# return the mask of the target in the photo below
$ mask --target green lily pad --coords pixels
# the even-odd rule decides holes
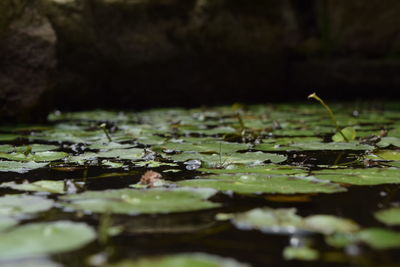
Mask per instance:
[[[29,150],[30,149],[33,153],[37,152],[41,152],[55,150],[59,148],[58,146],[51,145],[35,144],[31,144],[33,145],[25,146],[19,146],[15,147],[11,145],[0,145],[0,152],[4,153],[17,152],[23,153],[24,152]]]
[[[257,194],[262,193],[285,194],[308,193],[333,193],[346,191],[346,189],[336,184],[321,180],[316,179],[312,177],[290,176],[272,176],[256,174],[241,174],[237,175],[214,175],[200,178],[200,179],[185,180],[177,182],[179,185],[203,188],[213,188],[222,191],[232,191],[236,193],[250,194],[255,193]]]
[[[346,141],[344,137],[342,136],[345,136],[346,137],[348,141],[355,140],[355,139],[357,135],[356,130],[352,127],[346,127],[339,131],[332,136],[332,141],[337,142],[342,142]]]
[[[220,156],[216,154],[208,155],[210,154],[190,153],[184,153],[168,156],[169,159],[176,161],[199,160],[202,162],[204,167],[212,168],[219,167],[226,167],[233,164],[239,164],[258,165],[262,164],[266,161],[269,161],[273,163],[279,163],[284,161],[288,158],[283,155],[269,153],[257,152],[248,152],[246,153],[234,153],[227,155]]]
[[[30,153],[26,155],[22,152],[4,153],[0,153],[0,158],[9,159],[7,160],[24,161],[33,161],[37,162],[54,161],[62,159],[68,156],[68,154],[64,152],[45,151],[43,152]]]
[[[232,153],[241,150],[247,150],[250,145],[237,143],[222,142],[208,141],[209,142],[189,143],[167,143],[160,146],[164,149],[168,149],[178,151],[192,152],[213,153],[222,153],[220,154],[228,153]]]
[[[10,134],[0,134],[0,141],[12,141],[22,136],[19,136],[21,135]]]
[[[400,138],[398,137],[382,137],[380,142],[377,143],[377,146],[385,148],[391,145],[398,147],[400,147]]]
[[[18,220],[15,218],[4,216],[6,217],[2,216],[0,218],[0,232],[1,232],[10,228],[18,224]]]
[[[295,260],[312,261],[317,260],[319,257],[319,253],[317,250],[307,247],[292,247],[290,246],[283,249],[283,256],[285,260]]]
[[[143,149],[135,148],[130,148],[128,149],[113,149],[108,151],[96,152],[98,153],[90,152],[86,152],[80,155],[76,156],[71,156],[68,158],[68,162],[73,163],[84,164],[86,160],[87,161],[90,160],[94,160],[98,158],[108,158],[112,159],[131,160],[141,160],[144,155],[144,151]]]
[[[189,267],[187,266],[194,267],[249,267],[250,265],[239,262],[231,258],[225,258],[218,256],[208,254],[200,253],[185,253],[183,254],[171,255],[148,258],[140,258],[134,261],[132,260],[126,260],[118,263],[105,265],[105,267],[128,267],[132,266],[139,267]]]
[[[33,267],[62,267],[62,265],[45,258],[28,258],[26,259],[19,259],[15,261],[11,260],[11,261],[2,262],[2,267],[28,267],[26,266]]]
[[[20,195],[6,195],[1,197],[0,198],[0,215],[5,216],[14,216],[18,217],[33,213],[42,212],[48,210],[53,207],[55,201],[38,196]]]
[[[381,210],[375,213],[374,215],[377,220],[388,225],[400,225],[400,208],[388,208],[390,209]]]
[[[381,228],[367,228],[353,234],[346,234],[338,233],[334,235],[326,237],[326,241],[329,245],[340,248],[348,246],[352,244],[364,243],[375,249],[381,250],[386,249],[392,249],[400,247],[400,233],[394,231]]]
[[[368,228],[363,230],[358,233],[356,239],[367,244],[373,248],[376,249],[384,249],[399,248],[400,246],[400,233],[398,232],[393,231],[385,229],[377,228]]]
[[[120,149],[131,148],[135,146],[136,145],[128,144],[122,144],[115,142],[105,142],[107,143],[99,142],[95,142],[97,143],[93,143],[88,146],[90,149],[94,149],[99,150],[106,151],[114,149]]]
[[[299,168],[295,168],[291,166],[276,165],[272,164],[266,165],[247,166],[237,165],[230,165],[225,168],[220,169],[212,168],[200,168],[196,170],[207,173],[220,174],[226,174],[249,173],[254,174],[277,175],[296,175],[305,174],[308,172]]]
[[[400,151],[396,150],[377,150],[379,151],[375,151],[374,154],[375,155],[379,157],[379,159],[385,160],[389,160],[400,161]]]
[[[364,169],[328,169],[317,171],[312,172],[317,178],[346,184],[361,185],[368,185],[391,184],[395,184],[400,183],[400,178],[398,169],[390,168],[368,168]]]
[[[142,190],[126,189],[98,191],[87,191],[81,194],[65,196],[61,198],[69,202],[62,204],[66,207],[91,212],[106,212],[126,214],[142,214],[165,213],[191,211],[214,208],[220,206],[220,204],[211,202],[206,200],[217,192],[212,189],[201,189],[181,188],[171,189],[155,188],[153,189]]]
[[[47,163],[39,163],[31,161],[27,162],[9,161],[0,161],[0,172],[9,172],[24,173],[29,171],[32,170],[44,167],[49,164]]]
[[[41,181],[36,181],[31,183],[27,182],[22,183],[18,184],[14,182],[10,182],[2,183],[0,187],[8,187],[17,190],[25,191],[44,192],[62,194],[65,192],[64,189],[64,182],[62,181],[46,180],[39,180]]]
[[[359,226],[351,220],[330,215],[315,215],[306,217],[302,217],[296,214],[296,209],[293,208],[287,209],[257,208],[246,212],[231,215],[230,219],[235,226],[240,229],[247,230],[255,229],[266,233],[285,234],[308,232],[315,232],[327,235],[338,233],[351,233],[359,231]]]
[[[94,240],[96,235],[93,229],[87,225],[82,223],[77,223],[66,221],[57,221],[59,222],[34,223],[23,225],[1,234],[3,235],[0,241],[0,260],[7,260],[46,255],[53,253],[58,253],[73,250],[81,247]]]
[[[290,145],[293,149],[298,150],[373,150],[374,148],[373,146],[362,144],[360,144],[356,142],[342,142],[344,143],[337,142],[327,143],[315,142],[312,142],[308,143],[298,143]]]

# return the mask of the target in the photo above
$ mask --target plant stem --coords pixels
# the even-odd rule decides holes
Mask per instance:
[[[106,124],[104,123],[100,125],[100,128],[102,128],[109,142],[113,142],[112,141],[111,137],[106,127]]]
[[[337,132],[339,132],[346,142],[349,142],[348,138],[343,134],[339,127],[335,116],[334,115],[333,111],[330,108],[321,98],[316,95],[316,93],[313,93],[308,96],[308,99],[312,98],[315,99],[320,102],[322,106],[326,109],[335,127]]]

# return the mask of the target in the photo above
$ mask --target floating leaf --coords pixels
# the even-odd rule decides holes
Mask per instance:
[[[379,151],[374,151],[374,155],[378,156],[380,158],[378,159],[387,160],[391,160],[400,161],[400,151],[396,150],[377,150]]]
[[[284,259],[289,260],[295,260],[312,261],[317,260],[319,257],[319,253],[317,250],[307,247],[292,247],[291,246],[284,248],[283,253],[283,255]]]
[[[88,146],[90,149],[106,151],[114,149],[120,149],[131,148],[135,146],[136,145],[128,144],[122,144],[115,142],[105,142],[107,143],[99,142],[95,142],[97,143],[93,143]]]
[[[312,215],[314,216],[309,216],[304,219],[304,222],[306,226],[320,233],[327,234],[332,234],[337,232],[344,233],[350,233],[359,231],[359,227],[356,223],[351,220],[329,215]]]
[[[248,150],[249,145],[245,144],[235,143],[210,141],[206,142],[192,143],[167,143],[160,146],[164,149],[168,149],[178,151],[192,152],[213,153],[222,153],[220,154],[228,153],[232,153],[241,150]]]
[[[398,147],[400,147],[400,138],[398,137],[382,137],[380,142],[377,143],[377,146],[385,148],[391,145]]]
[[[162,256],[150,258],[140,258],[134,261],[132,260],[126,260],[118,263],[106,265],[105,267],[127,267],[131,266],[144,267],[186,267],[190,266],[197,267],[249,267],[250,265],[242,263],[230,258],[225,258],[208,254],[200,253],[186,253],[184,254],[170,255],[166,256]]]
[[[223,174],[248,173],[254,174],[277,175],[295,175],[304,174],[308,173],[304,170],[299,168],[295,168],[291,166],[287,166],[279,165],[267,164],[269,165],[244,166],[238,165],[230,165],[226,168],[221,169],[203,168],[199,168],[198,170],[206,173]]]
[[[59,148],[58,146],[51,145],[35,144],[31,144],[33,145],[23,146],[17,146],[17,147],[10,145],[0,145],[0,152],[7,153],[14,152],[18,152],[23,153],[29,150],[34,153],[35,152],[41,152],[55,150]]]
[[[46,258],[28,258],[26,259],[21,259],[2,262],[2,267],[62,267],[62,265],[58,263],[52,261]]]
[[[54,203],[52,200],[37,196],[21,195],[6,195],[1,197],[0,198],[0,215],[9,216],[22,216],[26,214],[41,212],[48,210],[53,207]]]
[[[28,162],[8,161],[0,161],[0,172],[11,172],[24,173],[29,171],[32,170],[44,167],[45,166],[49,164],[47,163]]]
[[[83,246],[94,240],[96,236],[94,230],[86,224],[66,221],[57,221],[59,222],[37,223],[33,223],[20,226],[4,233],[2,233],[0,241],[0,260],[7,260],[46,255],[53,253],[58,253],[73,250]]]
[[[286,209],[256,208],[243,213],[234,214],[232,217],[232,222],[237,228],[247,230],[255,229],[266,233],[285,234],[289,234],[307,232],[315,232],[327,235],[335,233],[351,233],[359,231],[359,226],[351,220],[337,217],[330,215],[317,215],[309,216],[304,218],[296,214],[296,208]]]
[[[37,162],[54,161],[62,159],[68,156],[68,154],[64,152],[45,151],[43,152],[39,152],[26,154],[23,152],[4,153],[0,153],[0,158],[4,158],[9,160],[22,161],[33,161]]]
[[[237,175],[218,175],[208,176],[200,179],[186,180],[178,182],[179,185],[204,188],[213,188],[222,191],[232,191],[238,193],[250,194],[253,193],[274,193],[285,194],[308,193],[333,193],[346,191],[346,189],[336,184],[321,180],[316,179],[312,177],[305,177],[295,176],[291,177],[287,176],[274,176],[251,174],[241,174]]]
[[[400,246],[400,233],[389,230],[378,228],[368,228],[363,230],[358,233],[356,239],[365,243],[375,249],[384,249],[399,248]]]
[[[279,163],[284,161],[288,158],[283,155],[267,153],[257,152],[249,152],[245,153],[234,153],[227,155],[222,156],[214,154],[211,155],[195,153],[184,153],[168,156],[168,158],[177,161],[199,160],[203,162],[204,167],[208,167],[210,168],[228,166],[234,164],[241,164],[256,165],[262,164],[266,161],[269,161],[273,163]]]
[[[400,183],[400,178],[398,169],[390,168],[368,168],[364,169],[328,169],[312,172],[317,178],[346,184],[363,185],[368,185],[391,184]]]
[[[2,183],[0,187],[8,187],[17,190],[25,191],[46,192],[52,193],[63,194],[64,192],[64,182],[62,181],[46,180],[39,180],[41,181],[36,181],[31,183],[27,182],[25,182],[18,184],[14,182],[10,182]]]
[[[0,219],[0,232],[1,232],[9,228],[18,224],[18,220],[16,218],[8,217],[1,216]]]
[[[81,194],[65,196],[61,198],[70,202],[62,204],[70,208],[82,210],[90,212],[106,212],[128,214],[141,214],[164,213],[191,211],[214,208],[221,205],[205,200],[213,195],[217,192],[212,189],[194,189],[186,188],[168,189],[157,188],[153,189],[141,190],[128,189],[97,191],[87,191]]]
[[[325,143],[315,142],[312,142],[308,143],[298,143],[290,145],[293,149],[304,150],[373,150],[374,148],[373,146],[362,144],[360,144],[356,142],[345,142],[341,143],[339,142]]]
[[[388,225],[400,225],[400,208],[388,208],[390,209],[381,210],[375,213],[374,215],[377,220]]]
[[[357,134],[355,129],[352,127],[346,127],[344,128],[332,136],[332,141],[337,142],[339,142],[355,140]],[[346,141],[345,138],[342,136],[344,136],[348,139]]]

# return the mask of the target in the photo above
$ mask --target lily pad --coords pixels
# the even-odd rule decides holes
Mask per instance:
[[[379,157],[379,159],[385,160],[389,160],[400,161],[400,151],[398,150],[377,150],[379,151],[375,151],[374,154],[375,155]]]
[[[10,182],[2,183],[0,187],[8,187],[17,190],[25,191],[44,192],[62,194],[65,192],[64,189],[64,182],[62,181],[46,180],[39,180],[41,181],[36,181],[31,183],[27,182],[22,183],[18,184],[14,182]]]
[[[1,232],[8,229],[9,228],[18,224],[18,220],[15,218],[5,216],[1,216],[0,219],[0,232]]]
[[[168,149],[178,151],[192,152],[215,153],[222,153],[220,154],[228,153],[232,153],[240,150],[244,150],[248,149],[249,145],[245,144],[235,143],[223,142],[207,141],[209,142],[189,143],[167,143],[160,146],[164,149]]]
[[[398,232],[380,228],[368,228],[363,230],[358,233],[356,239],[367,244],[373,248],[376,249],[384,249],[399,248],[400,246],[400,233]]]
[[[368,168],[364,169],[328,169],[312,172],[317,178],[346,184],[361,185],[368,185],[391,184],[395,184],[400,183],[400,178],[398,169],[392,168]]]
[[[35,144],[31,144],[33,145],[23,146],[17,146],[17,147],[10,145],[0,145],[0,152],[4,153],[17,152],[25,152],[29,150],[32,152],[41,152],[55,150],[59,148],[58,146],[51,145]]]
[[[105,267],[127,267],[131,266],[140,267],[186,267],[190,266],[197,267],[249,267],[250,265],[243,263],[241,263],[231,258],[225,258],[218,256],[208,254],[200,253],[186,253],[184,254],[171,255],[148,258],[140,258],[134,261],[132,260],[128,260],[113,264],[106,265]]]
[[[39,163],[31,161],[27,162],[9,161],[0,161],[0,172],[8,172],[25,173],[31,170],[32,170],[44,167],[49,164],[47,163]]]
[[[21,195],[6,195],[1,197],[0,198],[0,215],[5,216],[13,216],[20,217],[29,214],[46,211],[53,207],[54,201],[46,198],[37,196]]]
[[[222,156],[215,154],[210,155],[206,154],[194,153],[184,153],[168,156],[169,159],[176,161],[199,160],[203,163],[203,166],[211,168],[228,166],[234,164],[239,164],[258,165],[262,164],[266,161],[269,161],[273,163],[279,163],[284,161],[288,158],[283,155],[269,153],[255,152],[249,152],[245,153],[234,153],[227,155]]]
[[[1,234],[3,235],[0,241],[0,260],[7,260],[46,255],[53,253],[58,253],[73,250],[81,247],[94,240],[96,235],[93,229],[84,223],[77,223],[66,221],[57,221],[59,222],[34,223],[23,225]]]
[[[136,145],[128,144],[122,144],[115,142],[105,142],[107,143],[99,142],[95,142],[97,143],[93,143],[88,146],[90,149],[94,149],[99,150],[106,151],[114,149],[120,149],[131,148],[135,146]]]
[[[337,142],[342,142],[346,141],[344,137],[346,137],[348,141],[355,140],[357,134],[355,129],[352,127],[346,127],[339,131],[332,136],[332,141]]]
[[[330,215],[317,215],[309,216],[304,218],[296,214],[296,209],[293,208],[287,209],[257,208],[243,213],[233,214],[231,218],[232,222],[238,229],[249,230],[255,229],[266,233],[283,234],[288,234],[310,232],[315,232],[327,235],[338,233],[351,233],[359,231],[359,226],[351,220]]]
[[[382,137],[380,142],[377,143],[377,146],[385,148],[391,145],[398,147],[400,147],[400,138],[398,137]]]
[[[283,255],[284,259],[289,260],[295,260],[312,261],[317,260],[319,257],[319,253],[317,250],[307,247],[292,247],[291,246],[284,248],[283,253]]]
[[[2,262],[2,267],[60,267],[64,266],[60,264],[52,261],[44,257],[41,257],[37,258],[31,258],[14,260]]]
[[[286,194],[307,193],[333,193],[346,191],[346,189],[336,184],[310,177],[292,176],[272,176],[256,174],[240,174],[238,175],[213,175],[198,179],[186,180],[176,182],[180,185],[203,188],[213,188],[218,190],[245,194],[260,193]]]
[[[196,170],[207,173],[220,174],[226,174],[249,173],[254,174],[277,175],[294,175],[305,174],[308,172],[299,168],[295,168],[291,166],[276,165],[272,164],[266,165],[247,166],[237,165],[230,165],[226,168],[219,169],[213,168],[200,168]]]
[[[40,152],[25,154],[22,152],[4,153],[0,153],[0,158],[9,159],[7,160],[24,161],[30,161],[39,162],[54,161],[62,159],[68,156],[68,154],[64,152],[44,151],[45,152]]]
[[[400,225],[400,208],[388,208],[390,209],[381,210],[375,213],[374,215],[377,220],[388,225]]]
[[[344,143],[338,142],[325,143],[319,142],[311,142],[309,143],[298,143],[290,145],[293,149],[300,150],[367,150],[373,150],[374,148],[375,147],[369,145],[357,143],[358,142],[342,142]]]
[[[182,188],[170,189],[157,188],[144,190],[126,189],[98,191],[87,191],[81,194],[65,196],[61,198],[69,202],[62,204],[66,207],[79,210],[83,210],[89,212],[106,212],[126,214],[142,214],[165,213],[191,211],[214,208],[220,206],[220,204],[211,202],[206,200],[217,192],[212,189],[200,189]]]

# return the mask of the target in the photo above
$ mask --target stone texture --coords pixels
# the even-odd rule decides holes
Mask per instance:
[[[30,5],[26,5],[21,1],[13,1],[14,5],[9,5],[9,9],[14,9],[14,13],[9,11],[14,17],[11,16],[1,32],[0,36],[0,100],[1,106],[0,119],[5,120],[17,119],[23,121],[36,120],[43,117],[43,113],[48,111],[46,108],[47,103],[43,97],[50,88],[51,80],[51,74],[54,70],[56,61],[55,52],[55,43],[56,39],[54,31],[46,18],[40,14],[36,8]]]
[[[347,1],[317,0],[113,0],[5,0],[0,2],[0,100],[2,111],[0,119],[9,118],[34,119],[52,109],[129,108],[134,109],[158,106],[178,106],[208,105],[235,102],[265,102],[277,100],[303,99],[311,91],[317,90],[333,97],[352,97],[365,96],[365,88],[378,89],[381,94],[393,97],[400,95],[400,84],[397,78],[399,68],[400,4],[395,0]]]

